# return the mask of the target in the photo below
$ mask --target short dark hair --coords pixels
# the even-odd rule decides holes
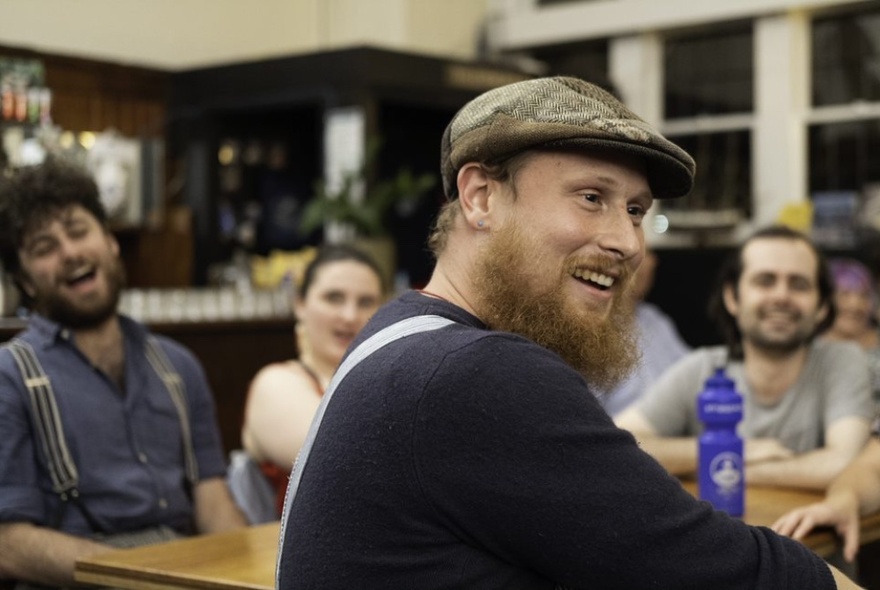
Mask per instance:
[[[724,290],[729,286],[738,297],[737,287],[744,268],[743,252],[750,242],[763,239],[777,239],[799,241],[807,245],[814,253],[817,261],[816,280],[819,292],[819,304],[827,306],[828,312],[825,317],[815,328],[812,337],[825,330],[833,324],[836,313],[833,297],[834,287],[827,260],[808,236],[801,232],[784,225],[774,225],[757,230],[751,235],[730,255],[722,266],[715,289],[709,303],[709,315],[716,323],[728,347],[729,359],[743,359],[742,335],[737,324],[737,320],[728,312],[724,302]]]
[[[79,205],[92,214],[103,226],[107,226],[107,214],[100,200],[99,190],[92,176],[84,169],[71,163],[55,158],[49,158],[43,164],[21,168],[4,177],[0,175],[0,259],[6,271],[16,277],[20,275],[21,267],[18,251],[29,232],[70,206]]]
[[[313,283],[318,270],[323,266],[330,263],[350,260],[363,264],[371,269],[376,275],[379,280],[380,286],[384,295],[386,282],[383,272],[376,261],[364,251],[354,246],[346,244],[327,244],[320,247],[311,262],[307,265],[296,293],[304,299]]]

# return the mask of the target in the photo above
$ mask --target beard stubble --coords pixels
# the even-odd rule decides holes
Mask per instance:
[[[122,291],[126,282],[125,270],[120,259],[111,259],[105,267],[105,274],[108,285],[108,291],[105,297],[89,305],[78,305],[61,296],[57,289],[48,289],[36,295],[34,308],[43,315],[59,324],[72,329],[89,329],[98,326],[116,313]]]

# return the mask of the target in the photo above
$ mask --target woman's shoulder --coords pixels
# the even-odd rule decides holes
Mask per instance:
[[[287,361],[274,362],[264,366],[258,371],[257,375],[287,375],[298,374],[302,372],[302,369],[298,361],[292,359]]]
[[[306,391],[318,393],[313,377],[296,359],[268,364],[260,369],[254,377],[251,384],[251,396],[258,392],[279,390],[289,392]]]

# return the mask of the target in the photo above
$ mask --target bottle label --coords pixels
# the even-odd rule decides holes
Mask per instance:
[[[737,402],[735,403],[707,403],[703,405],[703,414],[709,414],[725,415],[736,414],[742,414],[742,402]]]
[[[741,440],[729,439],[724,441],[708,442],[704,436],[700,442],[698,479],[699,497],[710,502],[717,509],[736,517],[742,516],[744,512],[745,477]]]
[[[709,470],[710,477],[716,488],[716,492],[723,496],[729,496],[733,494],[740,493],[743,479],[742,459],[739,454],[732,452],[724,452],[715,456],[710,463]]]

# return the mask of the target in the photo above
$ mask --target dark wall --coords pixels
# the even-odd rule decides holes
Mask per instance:
[[[265,133],[285,133],[301,152],[301,178],[308,178],[309,193],[312,182],[323,175],[323,118],[328,109],[357,106],[364,110],[367,136],[383,140],[376,171],[368,171],[369,182],[393,179],[401,168],[408,167],[415,173],[439,173],[439,145],[444,127],[461,105],[489,88],[531,77],[527,74],[497,65],[448,60],[369,47],[358,47],[178,72],[172,75],[169,109],[169,152],[172,160],[181,162],[185,170],[184,202],[194,210],[196,239],[194,284],[205,284],[207,265],[225,260],[230,252],[218,225],[217,142],[236,128],[240,134],[263,129]],[[409,274],[413,285],[424,284],[433,263],[424,246],[428,230],[443,197],[439,177],[435,189],[417,210],[396,216],[390,221],[398,252],[398,265]],[[321,236],[309,236],[316,243]],[[265,244],[254,247],[266,250]]]
[[[715,288],[718,272],[732,249],[714,248],[655,250],[658,260],[654,287],[646,298],[657,305],[673,318],[680,333],[687,343],[694,347],[717,344],[722,341],[713,323],[707,316],[707,310],[709,299]]]
[[[427,247],[427,239],[430,229],[445,198],[439,173],[440,163],[440,139],[446,126],[456,112],[455,108],[434,107],[389,101],[380,104],[378,120],[383,146],[377,173],[379,177],[392,178],[400,168],[408,168],[416,175],[427,173],[434,175],[435,184],[413,211],[392,213],[392,218],[389,222],[395,238],[398,268],[407,273],[411,284],[416,287],[423,287],[430,277],[434,261]]]

